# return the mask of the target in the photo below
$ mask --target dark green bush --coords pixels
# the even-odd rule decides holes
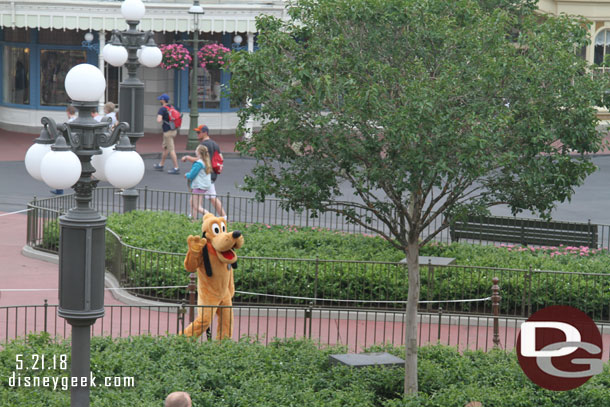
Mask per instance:
[[[460,354],[453,348],[434,346],[419,348],[419,396],[402,399],[404,368],[370,368],[354,369],[343,366],[332,366],[327,359],[329,354],[346,352],[341,348],[318,349],[313,342],[302,340],[276,341],[266,346],[250,341],[197,342],[183,337],[142,337],[117,339],[93,337],[91,347],[91,368],[99,386],[91,389],[91,405],[97,407],[161,406],[166,395],[173,391],[186,391],[191,394],[194,406],[235,407],[313,406],[320,407],[367,406],[404,407],[460,407],[472,400],[480,401],[485,406],[503,407],[526,406],[570,407],[575,406],[604,407],[610,397],[610,366],[606,365],[603,373],[594,377],[580,388],[567,392],[546,391],[533,384],[521,371],[514,354],[497,351],[488,352],[470,351]],[[13,373],[30,376],[66,377],[70,369],[16,371],[16,354],[22,354],[25,361],[31,360],[32,355],[45,355],[47,360],[65,353],[70,359],[69,342],[55,343],[46,335],[31,335],[27,341],[17,340],[6,344],[0,355],[0,406],[64,407],[69,404],[70,392],[41,387],[10,387],[8,379]],[[135,387],[99,387],[102,377],[135,377]],[[369,351],[387,351],[402,358],[405,348],[373,347]]]
[[[246,243],[238,253],[241,258],[235,274],[237,290],[284,296],[289,296],[386,301],[403,301],[408,288],[405,267],[395,263],[405,256],[381,238],[362,235],[353,235],[314,228],[302,228],[253,224],[230,224],[230,230],[239,229],[244,233]],[[572,249],[573,253],[556,255],[560,250],[534,250],[527,248],[432,243],[422,249],[421,255],[456,257],[459,267],[435,268],[433,276],[425,265],[421,269],[421,299],[426,300],[439,300],[489,297],[493,276],[499,276],[502,293],[501,311],[506,314],[520,314],[531,306],[531,311],[553,304],[568,304],[578,307],[597,320],[610,320],[610,293],[606,288],[610,282],[610,256],[605,252],[594,253]],[[127,214],[114,214],[109,217],[108,227],[117,233],[126,244],[151,250],[150,252],[126,249],[120,259],[124,270],[124,283],[133,286],[186,286],[189,274],[182,269],[187,235],[200,233],[201,222],[189,222],[187,216],[166,212],[135,211]],[[444,308],[449,311],[490,312],[488,303],[447,304]],[[177,300],[185,297],[185,289],[169,288],[138,293]],[[235,302],[288,303],[287,299],[236,294]],[[111,261],[118,248],[108,243],[107,260]],[[263,260],[248,257],[288,258],[293,260]],[[567,274],[541,273],[536,270],[559,270]],[[402,304],[390,305],[379,302],[378,306],[402,308]],[[369,260],[386,263],[345,262]],[[48,236],[55,236],[55,229],[49,228]],[[294,300],[290,303],[308,303],[308,300]],[[600,273],[588,276],[574,272]],[[480,270],[469,266],[484,266]],[[327,301],[326,305],[337,304]]]

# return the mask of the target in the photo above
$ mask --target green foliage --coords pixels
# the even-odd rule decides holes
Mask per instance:
[[[229,230],[241,230],[247,242],[239,251],[237,255],[255,257],[319,258],[330,260],[361,260],[398,261],[405,257],[382,238],[359,234],[355,235],[314,227],[275,226],[263,224],[228,223]],[[119,235],[124,243],[137,247],[171,253],[186,253],[188,235],[201,235],[201,220],[192,223],[186,216],[168,212],[133,211],[125,214],[113,214],[108,217],[107,227]]]
[[[287,206],[326,211],[339,210],[326,202],[339,195],[339,184],[348,183],[361,200],[341,213],[374,229],[376,224],[362,216],[360,210],[367,210],[371,220],[380,220],[393,228],[387,238],[403,251],[419,237],[426,224],[439,216],[478,212],[498,203],[507,203],[515,213],[527,208],[546,215],[557,201],[566,201],[595,167],[582,153],[598,151],[602,140],[595,109],[607,84],[586,74],[587,64],[573,52],[589,41],[586,22],[576,17],[536,15],[534,0],[298,0],[289,7],[290,21],[264,15],[257,19],[259,51],[252,53],[236,53],[232,58],[231,98],[250,105],[240,111],[240,129],[244,131],[248,118],[262,121],[261,129],[237,147],[243,152],[254,155],[259,162],[244,184],[260,198],[271,195],[288,200]]]
[[[284,406],[354,407],[381,406],[461,407],[469,401],[477,400],[486,405],[499,407],[528,406],[571,407],[575,405],[602,407],[610,396],[610,366],[606,365],[603,373],[594,377],[580,388],[567,392],[550,392],[537,387],[521,372],[514,353],[468,351],[460,354],[453,348],[437,346],[421,347],[418,355],[420,392],[417,397],[402,398],[404,368],[352,368],[331,365],[327,358],[332,353],[345,353],[345,349],[336,347],[320,349],[312,342],[303,340],[274,341],[267,346],[251,341],[197,342],[181,336],[158,337],[141,336],[117,339],[94,337],[91,344],[91,369],[98,385],[91,389],[91,405],[98,407],[159,406],[171,391],[189,391],[195,406],[233,407]],[[69,341],[56,343],[43,333],[7,343],[0,353],[0,407],[16,405],[62,407],[69,404],[70,391],[41,387],[9,386],[9,376],[21,376],[63,378],[69,376],[70,348]],[[16,370],[16,360],[18,353],[26,366],[32,367],[32,355],[45,356],[46,361],[66,354],[68,369],[32,370]],[[104,377],[134,377],[135,387],[100,387]],[[401,357],[405,349],[388,346],[371,347],[368,351],[386,351]]]

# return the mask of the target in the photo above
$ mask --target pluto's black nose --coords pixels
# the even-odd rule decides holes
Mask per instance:
[[[233,239],[235,239],[239,238],[242,234],[240,231],[233,231],[232,234]]]

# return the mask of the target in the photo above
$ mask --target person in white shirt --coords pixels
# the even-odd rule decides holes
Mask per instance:
[[[115,127],[118,121],[116,115],[115,109],[116,107],[114,103],[112,102],[107,102],[104,106],[104,110],[105,116],[103,117],[110,117],[112,120],[111,128]]]

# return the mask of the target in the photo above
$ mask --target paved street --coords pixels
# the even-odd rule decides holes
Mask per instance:
[[[7,212],[22,210],[33,197],[51,197],[50,190],[43,182],[34,180],[26,171],[22,158],[36,136],[21,135],[0,130],[0,211]],[[610,224],[610,213],[607,209],[610,202],[610,155],[600,155],[593,158],[593,162],[599,167],[598,171],[586,179],[584,186],[578,187],[571,202],[561,203],[553,213],[553,218],[557,220],[576,221],[586,222],[589,218],[593,223]],[[148,134],[137,144],[137,151],[145,157],[146,173],[138,186],[171,191],[187,191],[183,174],[190,169],[190,164],[180,163],[181,175],[171,175],[153,170],[152,165],[158,161],[159,154],[161,142],[161,134]],[[230,194],[234,196],[253,196],[239,189],[245,175],[249,174],[255,163],[253,159],[239,156],[234,150],[234,136],[215,137],[225,155],[225,163],[223,172],[219,178],[216,186],[218,195]],[[186,136],[180,135],[176,143],[178,154],[186,153]],[[491,210],[494,215],[511,215],[507,208],[498,207]],[[341,191],[345,194],[344,199],[354,199],[348,187],[344,187]],[[171,161],[166,161],[166,170],[171,166]],[[531,217],[531,214],[525,213],[518,216]],[[100,182],[100,186],[110,184]]]

